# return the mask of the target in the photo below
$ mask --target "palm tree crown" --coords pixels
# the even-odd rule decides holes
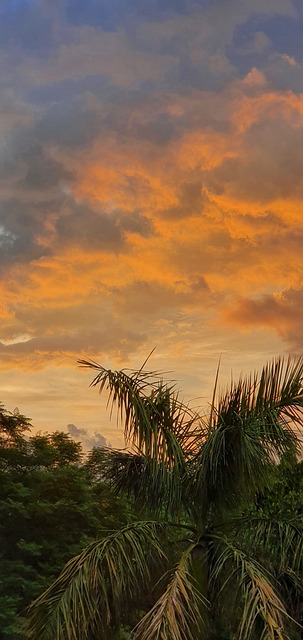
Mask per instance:
[[[107,533],[70,561],[56,581],[31,607],[26,636],[32,640],[89,640],[118,638],[119,623],[123,612],[138,609],[142,590],[152,595],[145,600],[145,612],[129,636],[135,640],[192,640],[216,638],[248,640],[284,640],[296,637],[296,626],[284,604],[283,587],[285,576],[302,589],[302,521],[288,522],[254,516],[248,507],[255,494],[263,490],[270,480],[272,469],[288,452],[297,457],[301,449],[300,431],[302,424],[303,392],[303,359],[279,358],[264,367],[261,374],[241,379],[215,402],[217,381],[208,419],[181,402],[173,383],[165,383],[159,372],[123,370],[111,371],[92,361],[80,361],[81,365],[92,368],[96,374],[91,384],[107,394],[110,413],[115,410],[123,427],[128,450],[109,452],[107,475],[118,491],[127,492],[133,499],[140,514],[144,517],[115,532]]]

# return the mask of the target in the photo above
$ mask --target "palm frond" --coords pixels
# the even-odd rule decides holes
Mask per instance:
[[[209,427],[211,428],[213,423],[213,417],[216,405],[216,397],[218,389],[219,375],[221,361],[221,357],[219,359],[216,372],[215,380],[213,390],[212,399],[210,407],[209,423]]]
[[[166,557],[159,539],[165,528],[165,524],[151,521],[133,523],[90,545],[68,563],[59,577],[30,607],[26,629],[27,637],[32,640],[71,640],[87,640],[92,632],[97,632],[105,638],[111,638],[115,626],[119,623],[120,609],[135,596],[143,585],[147,585],[151,577],[151,571]]]
[[[200,447],[201,439],[205,437],[205,429],[197,414],[180,400],[173,384],[164,383],[160,376],[159,372],[131,371],[115,371],[107,370],[96,363],[88,361],[80,361],[81,366],[86,366],[98,371],[91,384],[99,388],[100,393],[106,390],[111,413],[116,408],[119,421],[124,425],[124,432],[126,443],[139,452],[140,457],[145,460],[144,465],[146,480],[153,478],[154,486],[163,486],[168,496],[173,496],[173,488],[180,485],[180,480],[187,472],[186,460]],[[153,495],[160,494],[158,489]]]
[[[212,540],[213,561],[210,573],[210,582],[218,597],[224,597],[224,592],[233,589],[233,596],[234,610],[232,614],[232,618],[239,621],[237,634],[240,640],[246,640],[256,637],[261,640],[287,640],[286,623],[290,618],[280,597],[275,588],[273,577],[263,566],[224,536],[214,536]]]
[[[301,438],[303,415],[303,358],[294,361],[281,358],[263,368],[260,378],[256,375],[242,379],[222,397],[216,410],[212,407],[212,421],[209,427],[209,432],[196,459],[195,485],[202,498],[220,508],[225,506],[229,508],[243,499],[249,499],[255,491],[264,487],[268,480],[271,466],[278,462],[285,453],[290,452],[296,455],[302,446]]]
[[[196,544],[191,544],[183,553],[171,576],[168,584],[164,592],[152,608],[142,619],[134,630],[134,640],[185,640],[195,640],[197,633],[202,621],[202,616],[201,612],[202,606],[207,607],[208,603],[199,592],[194,583],[192,572],[192,554]]]
[[[233,530],[233,534],[237,540],[241,540],[252,553],[267,558],[267,562],[278,572],[290,572],[298,575],[302,575],[303,565],[303,516],[297,516],[295,520],[286,520],[255,516],[250,515],[237,517],[224,524],[225,529]]]
[[[143,400],[149,393],[152,388],[156,388],[159,376],[159,372],[155,371],[153,372],[130,370],[113,371],[105,368],[101,365],[91,360],[78,360],[80,366],[90,368],[97,372],[90,384],[93,387],[98,387],[100,395],[104,391],[108,391],[108,396],[107,405],[110,409],[111,416],[115,407],[117,410],[117,420],[124,425],[125,433],[126,438],[131,438],[133,427],[134,417],[141,414],[145,416]]]
[[[250,426],[238,416],[234,416],[228,424],[221,424],[211,432],[203,444],[195,462],[194,487],[198,498],[209,506],[213,505],[215,510],[225,508],[229,510],[234,506],[239,507],[242,499],[246,500],[251,498],[252,494],[259,488],[263,488],[269,476],[269,472],[273,462],[268,452],[258,437],[251,432]]]
[[[133,453],[126,451],[113,450],[108,453],[108,461],[106,475],[116,493],[123,493],[134,499],[136,506],[141,510],[151,510],[155,513],[177,517],[183,513],[186,508],[187,467],[178,465],[170,466],[165,463],[143,455],[139,452]]]
[[[294,359],[290,357],[286,358],[280,357],[264,366],[260,376],[256,374],[240,380],[236,385],[221,398],[216,419],[217,424],[226,422],[226,418],[232,413],[248,419],[253,418],[254,425],[263,441],[268,447],[272,446],[275,454],[279,456],[292,447],[296,450],[299,445],[298,434],[302,433],[303,403],[303,358]]]

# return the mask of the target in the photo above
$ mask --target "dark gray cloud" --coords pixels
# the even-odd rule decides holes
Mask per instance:
[[[251,126],[242,139],[242,152],[236,158],[225,158],[219,166],[204,176],[207,186],[216,193],[216,183],[220,189],[229,191],[233,196],[266,202],[280,198],[301,198],[303,194],[302,172],[303,160],[303,126],[297,122],[295,117],[289,122],[282,116],[270,114]]]
[[[141,139],[150,141],[155,144],[164,145],[170,142],[170,141],[179,137],[184,129],[181,122],[180,118],[174,117],[166,112],[162,112],[153,117],[146,123],[132,123],[130,135],[135,134],[136,137]]]
[[[104,103],[116,99],[121,91],[120,89],[112,87],[110,79],[107,75],[98,73],[93,74],[89,74],[79,77],[72,77],[57,81],[29,86],[24,91],[26,100],[31,103],[49,108],[50,104],[54,103],[54,106],[50,108],[55,118],[61,109],[65,110],[64,118],[66,113],[69,110],[70,115],[73,116],[73,110],[70,105],[80,99],[78,98],[87,92],[100,98]],[[80,114],[76,116],[80,119]],[[125,89],[122,93],[125,95]]]
[[[120,250],[125,247],[126,233],[131,232],[147,236],[153,233],[151,222],[137,211],[127,213],[121,210],[106,211],[102,209],[94,210],[84,203],[80,205],[67,195],[77,176],[68,167],[68,162],[59,160],[52,156],[51,150],[55,147],[70,148],[85,151],[84,147],[97,136],[99,119],[96,113],[86,109],[82,102],[77,101],[74,105],[58,104],[45,111],[43,115],[22,124],[18,123],[5,135],[0,151],[0,178],[13,195],[0,201],[0,226],[1,262],[6,264],[13,261],[29,261],[48,254],[51,250],[52,239],[48,236],[48,242],[42,245],[38,239],[46,232],[46,225],[49,218],[55,216],[57,222],[54,228],[57,235],[56,248],[59,242],[95,249]]]
[[[155,147],[168,145],[170,142],[179,140],[195,116],[189,111],[181,115],[170,113],[170,102],[157,95],[149,95],[144,92],[128,90],[122,91],[117,90],[110,92],[112,102],[102,98],[102,115],[99,122],[99,138],[112,134],[117,135],[117,142],[131,142],[140,141],[149,143]]]
[[[71,148],[78,147],[83,147],[92,142],[97,135],[100,119],[94,111],[85,107],[82,102],[76,99],[71,103],[59,103],[47,109],[42,117],[36,124],[33,129],[33,135],[43,143],[54,143],[60,146],[66,146]]]
[[[86,205],[78,206],[72,200],[69,207],[69,212],[61,215],[56,224],[56,230],[61,243],[62,239],[65,244],[79,245],[87,248],[107,250],[121,250],[125,244],[125,234],[128,232],[136,233],[146,237],[152,234],[152,224],[148,219],[136,211],[132,213],[126,213],[118,211],[106,212],[98,210],[94,211]],[[67,202],[65,208],[69,206]]]
[[[159,20],[165,16],[174,13],[183,15],[189,13],[190,9],[194,7],[196,3],[189,0],[166,0],[163,2],[160,0],[103,0],[100,2],[97,0],[87,0],[84,5],[81,0],[67,0],[66,5],[66,14],[69,21],[74,24],[80,25],[87,24],[99,27],[106,31],[114,31],[120,26],[126,23],[130,20],[135,21],[144,19],[153,20]],[[199,4],[208,5],[207,1],[203,0],[199,0]]]
[[[24,186],[31,189],[41,189],[45,192],[45,188],[53,187],[59,184],[61,180],[67,180],[71,178],[71,172],[67,169],[59,162],[51,157],[38,130],[34,126],[16,125],[5,137],[0,152],[0,180],[10,178],[10,181],[15,181],[20,187]]]
[[[13,199],[0,201],[0,264],[5,265],[17,262],[29,262],[51,253],[56,249],[67,245],[81,247],[86,250],[125,251],[127,248],[126,233],[134,233],[147,237],[153,233],[151,222],[138,212],[128,213],[121,211],[106,212],[93,210],[88,206],[79,206],[73,199],[62,196],[56,199],[43,200],[37,203],[26,203],[21,200]],[[39,183],[39,188],[52,186],[54,177],[51,172],[43,172],[48,168],[38,163],[36,172],[28,172],[25,181],[29,189]],[[54,235],[53,240],[47,229],[47,221],[54,216],[58,219],[54,226]],[[40,238],[44,236],[49,240],[45,243],[41,243]]]
[[[61,163],[45,155],[41,149],[31,157],[29,165],[27,169],[23,180],[19,184],[30,190],[44,190],[60,186],[64,182],[71,180],[73,176],[71,172],[65,169]]]
[[[179,200],[179,204],[168,207],[160,212],[160,215],[168,220],[179,220],[183,218],[187,218],[194,215],[202,215],[205,204],[209,201],[203,191],[201,179],[194,180],[194,175],[187,181],[182,182],[178,190]]]
[[[302,61],[299,62],[295,59],[286,55],[273,54],[269,59],[264,69],[269,86],[278,91],[284,92],[292,91],[296,93],[303,93],[303,71],[302,67],[303,63]]]
[[[28,261],[36,259],[49,253],[49,249],[37,242],[38,236],[42,234],[44,230],[44,226],[47,215],[55,204],[51,202],[41,202],[40,206],[27,204],[15,199],[0,201],[0,264],[4,265],[16,261]]]
[[[58,53],[81,40],[80,33],[90,28],[97,34],[118,34],[120,41],[125,35],[130,52],[145,53],[150,56],[150,63],[158,57],[163,59],[165,71],[150,87],[151,91],[160,86],[185,92],[194,87],[209,90],[219,90],[232,78],[244,72],[241,66],[241,60],[246,59],[245,73],[260,62],[267,60],[255,51],[253,56],[245,55],[245,45],[259,33],[263,33],[271,44],[270,50],[295,55],[297,51],[301,29],[301,15],[295,16],[290,0],[266,0],[243,1],[231,0],[227,3],[220,0],[139,0],[63,0],[51,3],[46,0],[23,2],[4,0],[0,9],[0,45],[10,52],[10,63],[15,68],[23,63],[24,55],[36,60],[40,64],[38,73],[42,84],[47,84],[48,61],[54,65]],[[85,75],[82,71],[83,85],[78,92],[101,90],[93,85],[100,80],[103,91],[107,82],[97,78],[100,69],[89,70],[90,64]],[[49,100],[57,100],[60,81],[53,74],[49,88]],[[131,84],[148,87],[148,78],[141,79],[134,74]],[[21,75],[19,81],[29,96],[26,78]],[[36,85],[33,89],[32,98],[39,93],[40,87]],[[116,83],[109,64],[108,76]],[[286,38],[280,31],[286,24]],[[127,69],[127,60],[121,60],[121,65]],[[40,73],[45,62],[45,77]],[[61,85],[61,95],[66,94],[66,89]],[[54,94],[50,92],[50,85],[54,84]],[[103,69],[102,75],[106,76],[108,71]],[[294,31],[294,39],[288,36]],[[109,54],[105,45],[104,54]],[[67,81],[72,85],[67,73]],[[161,29],[156,28],[161,22]],[[286,39],[287,46],[282,45]]]

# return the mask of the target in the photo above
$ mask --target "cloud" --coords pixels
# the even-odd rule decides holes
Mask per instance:
[[[222,1],[200,3],[181,0],[167,3],[129,1],[101,4],[92,0],[84,5],[77,1],[71,2],[67,1],[51,5],[46,2],[34,3],[19,6],[18,10],[8,13],[6,5],[3,13],[4,37],[10,41],[10,48],[5,59],[6,64],[13,68],[14,76],[20,87],[56,84],[54,96],[58,96],[58,86],[64,79],[69,83],[83,79],[83,92],[88,78],[100,76],[100,85],[105,89],[104,78],[108,78],[111,84],[125,90],[132,87],[145,91],[149,87],[152,91],[157,88],[183,91],[193,87],[209,90],[217,90],[228,84],[237,73],[232,56],[234,31],[241,24],[245,25],[252,13],[259,17],[260,32],[273,12],[279,17],[292,19],[294,11],[290,0],[263,3],[258,1],[221,3]],[[26,47],[18,49],[18,42],[26,40]],[[20,52],[28,49],[28,55],[24,56]]]
[[[69,432],[73,439],[81,441],[84,451],[90,451],[94,448],[99,447],[111,447],[111,444],[107,442],[106,438],[100,433],[96,431],[93,433],[87,429],[82,427],[78,427],[72,423],[67,425],[68,432]]]
[[[3,401],[33,416],[37,428],[61,428],[72,421],[75,437],[90,437],[89,447],[105,438],[116,445],[120,436],[106,421],[99,396],[92,390],[85,391],[84,371],[75,367],[78,356],[99,359],[107,368],[139,366],[156,345],[151,367],[174,370],[187,395],[209,398],[221,352],[223,385],[232,367],[235,378],[241,370],[257,368],[267,358],[287,349],[302,351],[302,154],[303,111],[300,36],[302,25],[296,3],[286,0],[168,0],[57,1],[3,0],[0,9],[0,122],[1,134],[0,157],[0,372]],[[95,436],[101,423],[103,436]]]
[[[101,6],[97,0],[89,0],[84,7],[80,0],[68,0],[66,4],[66,11],[68,19],[75,24],[88,24],[102,28],[105,31],[114,31],[131,16],[136,16],[138,21],[144,19],[160,21],[167,15],[175,14],[183,16],[190,12],[196,4],[190,0],[166,0],[165,4],[157,0],[129,0],[128,2],[119,0],[104,0]]]
[[[269,58],[264,70],[268,82],[275,90],[283,92],[293,91],[299,94],[303,92],[302,67],[302,60],[298,60],[292,56],[285,54],[281,54],[274,52]]]
[[[192,349],[217,335],[237,299],[252,300],[298,285],[302,240],[300,212],[303,194],[301,185],[303,113],[302,97],[293,93],[300,90],[300,56],[277,45],[282,15],[290,26],[296,16],[293,3],[283,0],[214,2],[114,2],[107,4],[94,2],[18,3],[9,9],[7,36],[0,27],[0,85],[5,89],[0,116],[3,134],[0,152],[0,262],[2,266],[0,324],[2,366],[34,367],[98,353],[117,359],[145,353],[159,340],[171,352]],[[41,36],[21,54],[19,43],[28,33],[32,38],[41,25]],[[291,342],[291,331],[298,333],[294,324],[282,335]],[[236,350],[237,340],[224,334]],[[227,331],[238,332],[231,322]],[[276,330],[268,321],[267,331]],[[292,304],[288,296],[282,304]]]
[[[149,318],[153,315],[165,317],[170,309],[183,309],[194,304],[197,305],[200,297],[204,302],[206,306],[209,298],[209,288],[204,278],[201,276],[191,281],[176,281],[169,286],[160,283],[156,281],[149,282],[137,280],[130,285],[123,288],[113,290],[113,294],[115,295],[116,303],[119,307],[120,313],[128,312],[133,318],[134,325],[136,314],[144,315],[148,314]]]
[[[92,305],[92,298],[88,298],[77,305],[68,304],[61,308],[56,305],[52,307],[44,306],[41,300],[40,305],[23,307],[18,303],[15,308],[9,307],[13,314],[0,318],[0,357],[1,365],[5,366],[44,367],[46,363],[55,362],[62,365],[66,360],[75,363],[78,357],[92,357],[99,353],[102,357],[109,352],[115,353],[117,358],[123,357],[127,359],[130,353],[137,350],[146,339],[147,329],[143,327],[141,323],[132,324],[131,317],[127,322],[122,316],[118,316],[104,296],[99,296]],[[26,336],[26,341],[19,338],[23,329]]]
[[[69,148],[82,148],[91,143],[98,134],[98,130],[100,125],[100,119],[95,111],[86,107],[82,100],[75,99],[73,102],[60,102],[46,109],[42,117],[35,125],[33,129],[33,135],[38,138],[41,143],[46,144],[56,144],[60,146],[65,146]]]
[[[125,236],[128,232],[140,234],[144,236],[149,236],[152,232],[152,226],[149,220],[135,211],[131,214],[127,214],[117,211],[108,212],[100,211],[94,211],[87,206],[78,206],[72,202],[68,212],[60,216],[56,224],[56,231],[61,242],[63,241],[65,245],[71,244],[74,246],[80,246],[94,250],[114,251],[122,249],[125,242]]]
[[[208,200],[206,195],[203,191],[202,182],[201,178],[196,180],[192,177],[187,181],[182,182],[178,188],[179,194],[179,200],[178,204],[169,206],[160,213],[165,219],[174,220],[190,217],[188,216],[202,215],[205,205]]]
[[[47,211],[50,207],[50,203],[45,203],[44,214],[42,217],[40,207],[27,205],[17,200],[13,199],[7,201],[3,200],[0,204],[0,244],[1,248],[0,257],[0,265],[7,265],[15,261],[29,262],[48,254],[48,249],[38,243],[37,238],[43,231],[45,219],[47,215]]]
[[[256,201],[265,205],[270,202],[281,199],[302,199],[301,173],[302,161],[303,122],[302,115],[296,108],[296,103],[291,101],[291,97],[277,96],[271,99],[270,94],[266,105],[266,95],[259,114],[255,114],[254,119],[238,138],[235,153],[223,158],[222,162],[204,175],[206,186],[216,191],[216,185],[219,185],[219,197],[223,191],[231,198],[241,201]],[[263,103],[259,99],[259,108]],[[249,108],[249,102],[245,107]]]
[[[252,328],[253,327],[268,328],[276,333],[296,352],[301,352],[303,347],[303,330],[302,326],[303,306],[303,288],[294,289],[290,287],[276,294],[268,295],[263,295],[256,299],[241,299],[232,311],[227,312],[227,319],[244,327]]]
[[[21,199],[26,200],[24,190],[38,191],[43,192],[43,197],[45,201],[47,191],[52,197],[60,195],[60,187],[63,182],[68,182],[72,177],[71,171],[67,168],[58,160],[52,157],[49,148],[42,144],[42,140],[38,137],[34,127],[27,125],[16,125],[4,138],[4,143],[2,146],[0,154],[0,179],[6,182],[6,189],[8,193],[14,194],[14,199],[19,194]]]

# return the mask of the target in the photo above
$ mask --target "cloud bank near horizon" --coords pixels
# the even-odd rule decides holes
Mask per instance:
[[[102,434],[98,432],[91,433],[91,431],[83,427],[78,427],[74,424],[71,423],[67,425],[67,429],[73,439],[77,441],[80,440],[82,444],[84,452],[90,451],[94,448],[110,448],[111,444],[107,442],[106,438]]]

